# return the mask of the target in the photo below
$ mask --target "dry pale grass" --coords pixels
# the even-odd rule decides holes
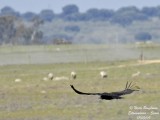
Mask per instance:
[[[137,119],[137,115],[127,115],[130,110],[130,106],[140,106],[138,107],[148,106],[159,107],[156,111],[160,111],[159,98],[160,100],[160,87],[159,89],[160,81],[160,73],[159,75],[160,68],[160,64],[156,63],[139,65],[137,66],[128,65],[131,64],[137,64],[137,62],[123,61],[115,63],[96,62],[84,64],[84,63],[53,64],[39,65],[20,65],[4,66],[0,66],[0,75],[1,77],[0,82],[1,86],[0,91],[0,119],[5,120],[71,120],[107,120],[105,119],[114,120],[133,120]],[[70,84],[72,84],[78,89],[85,92],[109,92],[123,90],[127,81],[133,81],[137,83],[141,89],[141,91],[128,95],[124,96],[124,99],[120,100],[115,100],[109,101],[105,100],[101,100],[96,96],[83,96],[74,93],[70,87]],[[51,80],[47,81],[43,81],[43,77],[45,77],[49,72],[53,72],[57,76],[70,76],[70,72],[74,69],[77,73],[77,80],[67,80],[55,81]],[[108,78],[102,80],[99,75],[100,68],[104,68],[103,67],[107,68]],[[136,72],[138,70],[142,73],[135,78],[131,77],[132,73]],[[152,115],[152,120],[159,120],[159,115]],[[14,81],[18,76],[22,81],[17,83]],[[120,65],[124,65],[126,67],[116,67]],[[10,74],[7,73],[10,71]]]

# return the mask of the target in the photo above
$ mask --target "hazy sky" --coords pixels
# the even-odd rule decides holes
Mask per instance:
[[[9,6],[22,13],[29,11],[36,12],[34,13],[38,13],[43,9],[52,9],[55,13],[59,13],[62,11],[62,7],[69,4],[76,4],[79,8],[80,12],[84,12],[90,8],[97,8],[102,9],[100,8],[111,9],[117,9],[121,7],[128,6],[138,6],[136,7],[141,8],[144,6],[156,6],[160,5],[160,0],[0,0],[0,9],[4,7],[5,6]]]

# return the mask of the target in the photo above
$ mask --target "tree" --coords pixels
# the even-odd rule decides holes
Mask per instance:
[[[33,33],[31,33],[31,38],[30,43],[33,44],[41,44],[43,42],[41,41],[43,37],[43,32],[41,31],[33,31]]]
[[[87,16],[86,20],[100,20],[100,21],[104,20],[108,20],[113,16],[114,12],[115,11],[104,9],[99,9],[101,10],[94,8],[90,9],[86,12],[86,18]]]
[[[61,15],[59,16],[63,19],[69,21],[77,21],[78,19],[78,17],[80,13],[79,12],[79,8],[75,5],[68,5],[64,7],[63,6],[63,11]]]
[[[80,31],[80,27],[75,25],[71,25],[73,26],[67,26],[65,27],[65,31],[70,32],[79,32]]]
[[[134,6],[131,6],[127,7],[123,7],[117,10],[117,13],[121,14],[122,13],[130,11],[131,13],[131,11],[135,13],[141,12],[140,11],[140,10]]]
[[[68,5],[62,8],[63,10],[63,15],[69,15],[79,13],[79,8],[75,5]]]
[[[22,21],[17,21],[18,24],[16,26],[16,33],[14,41],[13,45],[14,44],[21,44],[25,45],[36,44],[40,44],[42,43],[43,33],[43,32],[39,30],[39,26],[44,23],[40,21],[42,20],[38,18],[36,18],[34,19],[30,22],[29,21],[30,25],[29,26]]]
[[[133,6],[129,7],[124,7],[119,9],[114,15],[111,20],[112,23],[117,23],[123,26],[130,25],[133,21],[138,20],[147,20],[148,18],[148,17],[135,7]]]
[[[1,11],[1,15],[9,16],[13,16],[18,17],[20,16],[19,12],[17,12],[12,8],[8,6],[6,6],[2,8]]]
[[[160,10],[158,8],[154,7],[145,7],[142,9],[142,13],[143,13],[148,16],[152,17],[155,16],[160,15],[159,12],[160,14]]]
[[[103,20],[108,20],[114,15],[114,11],[112,10],[103,9],[99,10],[99,16],[101,16],[100,19]]]
[[[42,20],[50,22],[53,20],[54,16],[55,16],[53,11],[48,9],[44,10],[42,10],[39,15]]]
[[[31,30],[32,28],[31,37],[30,44],[40,44],[43,37],[43,32],[39,30],[39,26],[43,24],[44,23],[42,19],[38,17],[35,17],[32,21],[33,24],[32,25]]]
[[[23,23],[19,22],[19,23],[16,28],[16,31],[15,38],[13,42],[14,45],[23,44],[25,44],[25,40],[24,35],[26,31],[26,28]]]
[[[4,17],[0,17],[0,44],[7,44],[11,42],[13,37],[15,36],[16,31],[14,23],[15,18],[12,16],[2,16]]]
[[[146,42],[144,41],[151,40],[152,39],[152,35],[150,33],[146,32],[139,32],[141,33],[137,33],[135,36],[135,39],[139,41]]]
[[[38,16],[34,13],[32,12],[27,12],[23,14],[22,13],[22,18],[25,20],[30,21],[34,19],[34,18]]]
[[[111,20],[112,23],[117,23],[123,26],[130,25],[132,22],[133,21],[132,16],[125,14],[117,14],[113,16]]]

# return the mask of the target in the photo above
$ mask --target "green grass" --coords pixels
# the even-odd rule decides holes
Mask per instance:
[[[158,111],[160,111],[159,98],[160,100],[160,72],[160,64],[156,63],[152,64],[137,65],[137,60],[142,49],[144,50],[144,55],[145,59],[159,59],[159,52],[160,48],[159,45],[146,46],[146,45],[139,46],[129,45],[114,45],[110,46],[104,45],[56,45],[54,46],[6,46],[0,47],[0,99],[0,120],[73,120],[137,120],[136,116],[132,115],[128,115],[130,105],[131,106],[149,106],[158,107]],[[109,101],[98,99],[98,96],[84,96],[78,95],[70,88],[70,84],[72,84],[78,89],[85,92],[109,92],[123,90],[127,81],[135,81],[142,91],[125,96],[126,99]],[[65,76],[70,78],[70,72],[74,70],[78,75],[76,80],[46,81],[42,81],[43,77],[46,77],[49,72],[53,72],[55,76]],[[108,71],[108,79],[101,79],[98,73],[102,70]],[[132,74],[138,71],[142,73],[133,79]],[[151,116],[153,120],[158,120],[160,115]],[[19,77],[22,81],[17,84],[14,80]]]
[[[131,115],[131,116],[128,115],[129,107],[132,106],[151,106],[158,107],[160,112],[160,106],[159,102],[160,96],[160,73],[159,75],[160,68],[160,64],[152,64],[136,66],[128,66],[131,64],[136,64],[136,61],[120,61],[118,62],[100,62],[78,63],[51,64],[17,65],[10,65],[0,66],[0,85],[1,83],[0,92],[0,119],[7,120],[25,120],[23,119],[32,120],[107,120],[128,120],[129,118],[135,120],[136,116]],[[81,96],[74,93],[70,87],[70,84],[74,84],[77,89],[88,92],[107,92],[123,90],[127,81],[131,81],[131,80],[135,81],[141,88],[141,91],[130,95],[125,96],[126,99],[109,101],[101,100],[96,96]],[[76,80],[49,81],[43,81],[42,78],[46,76],[49,72],[53,72],[55,76],[65,76],[69,77],[72,70],[74,70],[79,74]],[[99,75],[100,70],[107,70],[109,77],[106,79],[101,79]],[[131,75],[139,70],[142,73],[137,77],[132,79]],[[21,78],[23,82],[16,83],[14,82],[15,78]],[[160,115],[151,116],[153,120],[158,120]],[[128,65],[127,67],[116,68],[119,65]],[[46,91],[46,93],[41,93],[41,91]]]

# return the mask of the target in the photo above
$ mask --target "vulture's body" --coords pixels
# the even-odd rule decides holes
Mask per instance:
[[[134,86],[136,84],[132,84],[132,82],[128,84],[128,81],[126,84],[125,90],[116,92],[106,93],[108,92],[100,93],[88,93],[82,92],[76,89],[75,89],[73,85],[71,85],[71,87],[77,94],[86,95],[99,95],[100,97],[100,99],[110,100],[115,99],[121,99],[124,97],[120,97],[127,94],[130,94],[135,91],[139,91],[139,87],[137,86],[135,86],[137,89],[132,89]]]

